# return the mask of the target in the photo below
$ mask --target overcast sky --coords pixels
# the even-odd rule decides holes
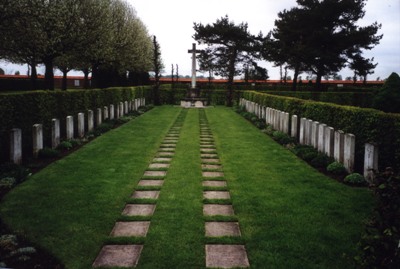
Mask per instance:
[[[278,12],[296,6],[296,0],[203,0],[199,1],[189,0],[128,0],[136,10],[138,17],[146,24],[151,35],[156,35],[161,47],[161,53],[165,67],[165,75],[169,75],[171,71],[171,64],[179,64],[179,75],[190,75],[191,69],[191,56],[186,52],[195,41],[192,37],[194,33],[193,22],[206,24],[211,23],[226,15],[237,24],[247,21],[251,34],[257,34],[261,31],[266,34],[273,29],[275,20]],[[365,52],[364,56],[369,58],[373,57],[378,64],[373,75],[368,79],[385,78],[393,72],[400,73],[400,0],[368,0],[365,8],[366,15],[358,25],[368,25],[376,21],[383,25],[379,33],[384,35],[380,43],[373,50]],[[279,68],[274,67],[270,64],[265,63],[271,79],[279,79]],[[344,78],[352,75],[352,71],[344,70],[340,73]],[[293,75],[291,71],[288,75]]]
[[[193,22],[206,24],[211,23],[226,15],[237,24],[247,21],[251,34],[257,34],[261,31],[264,35],[273,29],[278,12],[296,6],[296,0],[195,0],[127,0],[135,9],[139,18],[143,21],[151,35],[156,35],[161,47],[161,53],[165,69],[164,75],[169,75],[171,71],[171,64],[179,64],[179,75],[191,75],[191,55],[187,52],[195,41],[192,37],[194,33]],[[368,0],[365,8],[366,14],[358,25],[369,25],[376,21],[383,24],[379,34],[383,34],[380,44],[370,51],[365,51],[364,56],[369,58],[373,57],[378,64],[374,74],[370,75],[369,79],[386,78],[393,72],[400,73],[400,0]],[[279,69],[266,61],[263,65],[268,69],[270,79],[279,79]],[[9,74],[17,70],[23,74],[27,72],[13,65],[0,62],[0,66]],[[343,77],[352,76],[353,72],[345,68],[340,73]],[[44,68],[40,68],[39,72],[44,73]],[[308,74],[302,74],[303,78]],[[289,71],[290,76],[294,74]]]

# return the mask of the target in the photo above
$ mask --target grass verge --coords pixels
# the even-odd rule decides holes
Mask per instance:
[[[117,129],[111,131],[88,144],[65,158],[54,163],[38,173],[6,195],[0,207],[0,214],[5,223],[17,233],[46,248],[64,263],[68,269],[89,268],[121,213],[128,198],[148,165],[155,155],[161,142],[180,110],[180,108],[158,107],[154,109]]]
[[[212,129],[221,161],[228,184],[235,213],[238,218],[249,256],[251,267],[256,268],[323,268],[353,268],[351,258],[355,255],[356,246],[363,228],[363,220],[370,214],[373,203],[372,197],[367,189],[354,188],[343,185],[324,176],[268,137],[247,121],[228,108],[217,107],[206,111],[210,127]]]

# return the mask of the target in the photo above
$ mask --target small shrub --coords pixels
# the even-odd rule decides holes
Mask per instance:
[[[330,161],[330,159],[327,155],[322,153],[318,153],[316,157],[311,160],[310,163],[313,167],[318,168],[326,168]]]
[[[309,162],[318,156],[318,151],[311,146],[305,145],[296,145],[292,150],[296,156],[308,162]]]
[[[258,120],[254,122],[254,124],[257,128],[263,130],[261,129],[265,129],[266,125],[266,124],[263,120],[259,119],[256,119]]]
[[[39,149],[38,157],[41,158],[47,159],[50,158],[55,158],[59,156],[59,151],[55,149],[48,148],[44,148],[40,150]]]
[[[373,214],[366,223],[366,229],[358,245],[360,251],[360,255],[354,258],[359,268],[399,268],[400,260],[400,250],[399,246],[400,238],[400,176],[395,176],[392,169],[389,166],[384,173],[376,175],[376,181],[371,187],[377,202]]]
[[[105,133],[112,129],[113,128],[113,124],[109,122],[105,122],[101,124],[96,127],[96,132],[99,132],[101,134]]]
[[[343,164],[342,164],[338,162],[333,162],[327,166],[327,171],[335,175],[345,175],[347,173],[346,169]]]
[[[16,179],[17,183],[24,181],[30,174],[30,170],[20,165],[12,163],[5,163],[0,165],[0,178],[11,177]]]
[[[294,139],[285,133],[283,132],[278,131],[274,131],[272,134],[272,138],[280,144],[283,145],[290,144],[294,142]]]
[[[7,191],[13,188],[16,184],[17,183],[15,178],[11,177],[5,177],[0,179],[0,191],[2,190]]]
[[[82,144],[81,140],[77,139],[72,139],[68,141],[71,143],[71,144],[73,148],[74,148]]]
[[[69,141],[62,141],[57,147],[57,149],[62,150],[69,150],[73,148],[73,146],[71,142]]]
[[[353,173],[348,175],[344,178],[344,182],[349,184],[356,185],[364,185],[366,182],[365,178],[362,175],[358,173]]]

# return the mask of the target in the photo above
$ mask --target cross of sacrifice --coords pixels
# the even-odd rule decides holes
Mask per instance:
[[[192,49],[187,51],[189,52],[187,53],[192,53],[192,77],[191,88],[194,89],[196,88],[196,53],[200,53],[202,51],[200,50],[196,50],[196,44],[194,43],[192,43]]]

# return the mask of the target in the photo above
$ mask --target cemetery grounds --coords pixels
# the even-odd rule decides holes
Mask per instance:
[[[87,144],[79,150],[47,167],[10,192],[0,204],[0,214],[4,222],[16,232],[49,251],[68,268],[90,268],[103,246],[109,244],[141,244],[143,248],[137,268],[205,268],[205,244],[241,244],[245,246],[251,268],[353,268],[352,259],[356,254],[357,244],[363,231],[364,221],[370,214],[373,206],[373,197],[367,189],[346,186],[321,174],[274,141],[229,108],[223,107],[200,109],[186,109],[169,106],[160,106]],[[162,186],[154,187],[138,186],[140,181],[172,125],[183,114],[180,137]],[[203,111],[210,128],[227,183],[227,187],[204,187],[201,164],[200,137],[200,119]],[[203,214],[203,204],[212,203],[233,205],[235,216],[217,216],[211,219],[224,222],[239,222],[241,237],[226,236],[221,238],[206,237],[204,224],[212,218]],[[111,237],[110,233],[116,221],[150,221],[150,226],[146,237]],[[139,204],[144,202],[157,205],[152,216],[125,216],[121,213],[127,204]],[[131,197],[134,190],[160,190],[158,199],[139,200]],[[228,190],[231,198],[222,200],[211,200],[203,198],[203,192],[210,190]]]

